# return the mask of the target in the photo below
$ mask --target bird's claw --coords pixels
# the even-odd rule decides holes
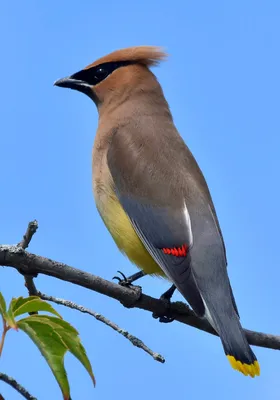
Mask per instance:
[[[160,316],[155,313],[153,313],[152,316],[153,318],[158,319],[160,323],[169,323],[173,322],[175,318],[167,316]]]
[[[117,280],[119,285],[129,287],[127,286],[132,286],[132,281],[124,275],[121,271],[117,271],[122,277],[123,279],[119,278],[121,277],[115,276],[111,279],[113,279]]]
[[[171,300],[171,298],[176,288],[173,284],[169,289],[160,296],[160,300],[161,300],[166,304],[167,308],[170,308]],[[153,318],[158,319],[160,323],[169,323],[173,322],[175,318],[168,315],[158,315],[155,313],[152,314]]]

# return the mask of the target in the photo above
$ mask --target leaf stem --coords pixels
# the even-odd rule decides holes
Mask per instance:
[[[0,346],[0,358],[2,354],[2,353],[5,340],[6,334],[10,328],[9,325],[8,327],[5,320],[2,316],[3,324],[3,332],[1,337]]]

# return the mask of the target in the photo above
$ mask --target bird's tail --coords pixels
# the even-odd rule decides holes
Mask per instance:
[[[240,323],[239,318],[232,304],[227,304],[227,308],[225,311],[221,305],[218,308],[214,307],[212,303],[204,300],[206,311],[206,316],[212,325],[219,335],[222,342],[225,353],[232,367],[247,376],[255,377],[260,375],[260,367],[256,357],[249,345],[242,327]]]

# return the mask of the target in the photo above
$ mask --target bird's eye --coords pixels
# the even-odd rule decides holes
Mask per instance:
[[[122,61],[120,62],[110,62],[101,64],[101,65],[82,70],[72,75],[71,78],[73,79],[82,81],[87,84],[91,86],[94,86],[98,84],[108,77],[109,75],[117,69],[123,66],[125,66],[131,64],[131,62],[127,61]]]
[[[94,75],[95,79],[99,82],[103,80],[109,75],[109,71],[102,67],[99,67],[94,73]]]

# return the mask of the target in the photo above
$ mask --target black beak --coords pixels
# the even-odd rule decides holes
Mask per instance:
[[[80,83],[81,85],[81,81],[76,80],[71,78],[72,77],[67,77],[58,80],[54,82],[54,86],[65,87],[65,88],[76,89],[77,85],[78,87]]]
[[[82,80],[75,78],[76,73],[74,75],[64,78],[58,80],[54,82],[54,86],[68,88],[79,91],[88,95],[91,97],[92,92],[91,87],[88,83]]]

